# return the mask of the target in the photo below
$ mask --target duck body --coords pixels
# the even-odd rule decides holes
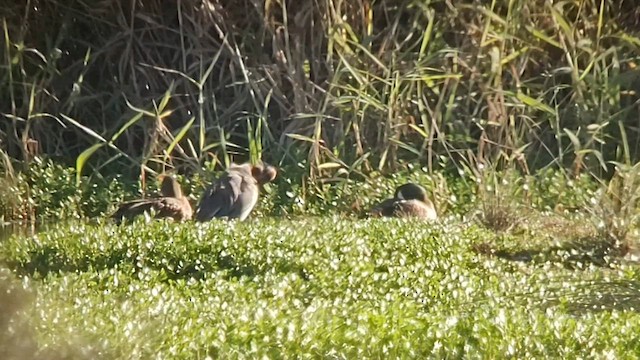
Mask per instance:
[[[433,202],[427,198],[426,190],[420,185],[412,183],[407,183],[397,188],[393,198],[387,199],[376,206],[370,212],[372,216],[381,217],[418,218],[428,220],[434,220],[438,218]]]
[[[131,219],[144,213],[151,213],[153,210],[155,218],[172,218],[177,221],[186,221],[192,218],[193,211],[191,205],[186,197],[182,193],[180,186],[175,179],[169,176],[165,176],[162,181],[161,192],[163,196],[155,198],[133,200],[120,204],[118,208],[112,217],[118,224],[126,219]]]
[[[177,221],[183,221],[191,219],[192,215],[192,210],[190,205],[186,198],[159,197],[159,198],[133,200],[128,202],[122,203],[112,217],[119,223],[125,219],[131,219],[146,212],[150,214],[152,210],[155,214],[155,218],[172,218]]]
[[[195,219],[200,222],[209,221],[215,218],[223,218],[245,220],[258,202],[260,186],[275,179],[277,172],[274,167],[261,162],[255,165],[247,164],[233,164],[225,171],[223,175],[213,182],[210,187],[206,189],[201,198],[195,213]]]

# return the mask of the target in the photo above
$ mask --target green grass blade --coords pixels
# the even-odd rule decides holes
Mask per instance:
[[[76,162],[76,185],[80,187],[82,175],[82,171],[87,161],[94,153],[105,145],[104,143],[96,143],[84,151],[77,157]]]

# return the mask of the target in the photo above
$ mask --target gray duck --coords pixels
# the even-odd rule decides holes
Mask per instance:
[[[195,220],[201,222],[209,221],[215,218],[223,218],[245,220],[249,215],[257,203],[261,186],[274,180],[277,176],[277,172],[276,168],[261,161],[254,165],[249,163],[239,164],[233,164],[216,180],[205,190],[200,200],[195,213]]]

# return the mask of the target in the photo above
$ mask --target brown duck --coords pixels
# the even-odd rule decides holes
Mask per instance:
[[[177,221],[191,220],[193,211],[187,197],[183,196],[181,188],[177,180],[170,176],[164,176],[161,185],[162,197],[135,200],[123,203],[119,207],[112,217],[118,223],[125,219],[131,219],[146,212],[148,213],[153,209],[156,218],[172,218]]]
[[[427,220],[434,220],[438,217],[433,202],[428,199],[426,190],[420,185],[413,183],[408,183],[397,187],[393,198],[385,200],[378,205],[371,209],[370,214],[377,217],[383,216],[388,217],[415,218],[419,218]]]
[[[236,218],[242,221],[248,217],[258,201],[260,186],[272,181],[276,178],[277,174],[276,168],[267,164],[259,161],[255,166],[248,163],[242,164],[232,164],[219,179],[216,180],[202,195],[195,214],[195,220],[202,222],[211,220],[214,218],[225,218],[232,219]]]

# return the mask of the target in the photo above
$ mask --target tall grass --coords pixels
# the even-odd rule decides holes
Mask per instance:
[[[397,169],[400,160],[421,161],[431,169],[449,166],[469,150],[482,159],[497,160],[505,154],[524,169],[554,164],[573,167],[575,173],[603,165],[609,171],[604,159],[614,160],[622,128],[634,145],[637,138],[637,49],[640,44],[632,2],[499,0],[456,3],[445,1],[356,1],[246,2],[181,0],[168,5],[155,0],[125,1],[106,0],[97,2],[17,2],[3,9],[2,75],[0,112],[10,121],[3,121],[0,136],[9,157],[29,160],[28,142],[36,141],[43,153],[73,159],[81,155],[81,163],[95,169],[116,159],[132,169],[156,171],[168,165],[195,170],[206,161],[226,163],[221,154],[248,159],[260,124],[260,149],[272,162],[293,163],[306,158],[308,170],[314,175],[333,174],[338,168],[364,171]],[[639,154],[635,144],[629,154],[635,160]]]

